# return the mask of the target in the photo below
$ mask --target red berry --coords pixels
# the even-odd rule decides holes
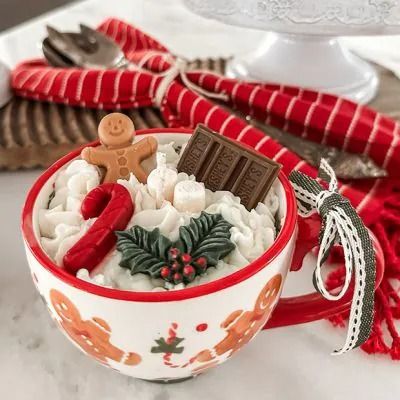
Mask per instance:
[[[182,254],[181,258],[183,263],[188,264],[192,261],[192,257],[189,254],[185,253],[183,254]]]
[[[181,265],[177,262],[174,262],[171,267],[173,271],[177,272],[178,271],[181,269]]]
[[[183,269],[183,275],[187,278],[192,279],[194,277],[195,273],[195,269],[190,265],[186,265]]]
[[[163,266],[160,272],[161,277],[164,279],[168,279],[170,275],[170,268],[168,266],[164,266],[164,268]]]
[[[179,249],[175,248],[171,248],[169,251],[170,256],[172,259],[176,259],[179,255],[180,253]]]
[[[196,259],[196,263],[201,269],[205,269],[205,268],[207,265],[207,259],[204,257],[200,257]]]
[[[183,275],[188,276],[192,275],[192,274],[196,273],[196,270],[190,265],[185,265],[185,267],[183,269]]]
[[[182,274],[178,273],[175,273],[173,276],[174,283],[177,284],[181,283],[183,280]]]

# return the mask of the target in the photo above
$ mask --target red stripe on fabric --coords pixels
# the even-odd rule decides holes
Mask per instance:
[[[323,137],[323,133],[330,117],[332,110],[317,104],[312,113],[308,127],[307,132],[307,139],[320,143]]]
[[[327,141],[331,128],[333,122],[340,109],[342,103],[342,99],[341,98],[337,98],[334,106],[330,112],[327,120],[324,129],[321,141],[321,144],[325,145]]]
[[[225,136],[229,135],[229,124],[232,123],[234,124],[235,123],[234,119],[236,118],[238,118],[233,115],[230,115],[229,117],[225,119],[225,120],[222,124],[219,132],[220,134]],[[237,139],[237,136],[236,137]]]
[[[110,25],[112,24],[113,20],[112,18],[108,18],[110,19],[106,19],[97,29],[101,32],[102,32],[107,35],[109,35]]]
[[[307,115],[310,112],[311,104],[307,103],[303,101],[297,100],[291,112],[291,116],[290,120],[286,124],[286,130],[291,133],[296,135],[301,136],[304,130],[304,126]]]
[[[305,117],[304,124],[304,128],[301,137],[306,138],[308,137],[308,132],[310,125],[311,119],[313,115],[321,97],[320,94],[315,101],[310,106]]]
[[[129,54],[133,53],[137,51],[138,44],[137,41],[137,37],[133,28],[129,26],[128,29],[127,34],[130,40],[130,43],[128,48],[127,46],[126,55],[131,55]]]
[[[383,165],[385,159],[388,151],[393,140],[393,137],[386,135],[380,124],[376,131],[377,140],[372,142],[369,152],[369,156],[374,160],[380,165]],[[396,175],[399,176],[399,170]]]
[[[249,124],[241,130],[238,135],[237,138],[238,141],[242,141],[244,137],[252,128],[253,127]]]
[[[317,102],[321,105],[325,105],[329,108],[333,108],[337,101],[337,96],[330,94],[322,92],[321,92],[319,96],[318,95],[319,101]]]
[[[282,166],[283,170],[286,174],[290,174],[296,167],[301,161],[299,158],[295,157],[288,151],[282,151],[280,156],[275,160],[278,162],[283,165]]]
[[[254,96],[253,101],[253,108],[251,111],[251,115],[255,117],[257,120],[262,121],[266,121],[268,116],[268,106],[271,101],[271,97],[273,96],[273,92],[263,90],[259,90]]]
[[[127,46],[128,35],[127,30],[127,25],[123,24],[121,27],[121,38],[119,42],[119,44],[123,52],[125,53]]]
[[[400,125],[398,124],[397,124],[393,132],[393,138],[391,142],[390,147],[387,153],[383,163],[383,167],[390,171],[399,167],[400,155],[399,137],[400,129]]]
[[[84,70],[80,75],[77,84],[75,95],[75,100],[77,101],[81,101],[82,91],[84,82],[86,77],[90,71],[91,70]],[[86,96],[86,93],[85,94]]]
[[[119,22],[119,20],[113,19],[110,24],[109,31],[108,29],[109,35],[115,42],[116,40],[116,35],[118,34],[118,30],[117,30]]]
[[[349,142],[347,147],[349,151],[363,153],[366,151],[366,147],[370,139],[372,144],[374,142],[374,138],[379,134],[380,129],[379,120],[377,120],[375,127],[372,128],[372,132],[370,125],[366,125],[361,116],[354,127],[353,132],[352,138]],[[383,136],[380,140],[385,140]],[[388,140],[387,145],[391,142]],[[383,149],[379,146],[382,151]],[[367,152],[370,153],[370,151]]]
[[[342,147],[344,151],[347,150],[353,134],[355,126],[360,116],[362,110],[362,106],[360,103],[355,109],[351,118],[341,115],[337,119],[337,123],[333,125],[332,130],[335,132],[346,132],[344,139],[342,143],[338,143],[338,147]],[[340,135],[338,141],[343,137]],[[333,140],[336,138],[332,137],[332,139]]]
[[[16,88],[20,88],[25,90],[31,86],[33,80],[34,83],[36,81],[38,76],[40,77],[44,70],[40,69],[35,69],[31,71],[27,71],[27,73],[24,77],[20,78],[19,82],[17,82]]]
[[[102,89],[103,75],[104,77],[105,70],[102,70],[96,77],[96,81],[94,87],[95,88],[93,96],[93,103],[98,103]]]
[[[284,116],[286,113],[287,108],[289,107],[291,100],[292,99],[288,96],[282,95],[277,95],[275,99],[275,100],[271,106],[270,111],[271,109],[271,115],[275,115]],[[279,118],[282,119],[284,118]]]
[[[51,71],[51,76],[52,77],[48,78],[45,88],[43,90],[45,95],[49,95],[50,93],[53,89],[53,87],[56,81],[58,76],[62,73],[62,70],[54,70],[56,71]]]
[[[285,118],[285,123],[283,127],[283,129],[286,133],[288,130],[288,129],[292,116],[293,111],[298,103],[299,102],[297,98],[296,97],[292,97],[288,106],[286,110],[284,120]]]

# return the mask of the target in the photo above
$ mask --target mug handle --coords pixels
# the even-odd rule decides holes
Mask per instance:
[[[339,301],[330,301],[326,299],[319,293],[313,293],[280,299],[271,317],[263,329],[300,324],[323,319],[345,311],[349,309],[351,304],[353,293],[351,287]],[[316,214],[308,218],[298,218],[298,234],[292,261],[291,271],[296,271],[300,269],[305,255],[318,245],[318,239],[320,228],[319,216]],[[376,237],[370,232],[376,256],[376,278],[375,289],[379,286],[383,277],[385,265],[383,251]]]

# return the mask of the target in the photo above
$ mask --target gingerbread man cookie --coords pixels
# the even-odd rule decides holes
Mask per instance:
[[[98,130],[101,146],[84,148],[81,153],[81,157],[89,163],[106,168],[106,172],[103,183],[110,182],[117,182],[118,179],[128,179],[132,172],[141,183],[147,183],[147,175],[140,163],[145,159],[153,155],[157,150],[157,140],[151,136],[143,139],[136,143],[132,143],[135,136],[135,132],[134,125],[131,119],[125,115],[120,113],[111,113],[104,117],[99,124]]]

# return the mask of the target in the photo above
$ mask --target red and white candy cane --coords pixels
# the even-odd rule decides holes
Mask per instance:
[[[127,189],[121,185],[116,183],[105,183],[100,185],[88,193],[81,205],[81,211],[82,215],[85,220],[96,217],[98,218],[83,237],[66,253],[63,259],[63,266],[70,272],[75,274],[81,267],[92,271],[103,259],[115,244],[117,238],[114,231],[125,229],[132,216],[134,209],[134,204]]]

